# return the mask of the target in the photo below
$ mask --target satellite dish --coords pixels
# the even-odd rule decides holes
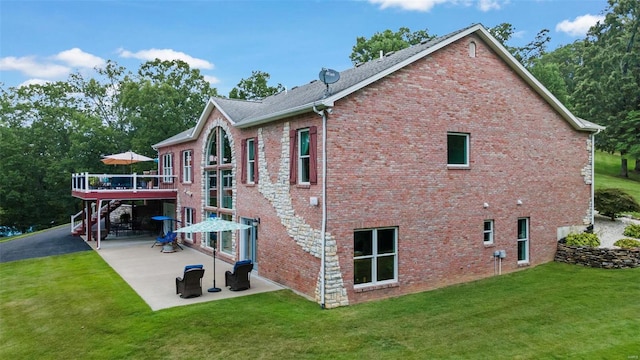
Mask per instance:
[[[320,71],[319,76],[319,78],[323,83],[327,85],[332,84],[336,82],[340,79],[340,75],[338,71],[332,69],[328,69],[324,68]]]

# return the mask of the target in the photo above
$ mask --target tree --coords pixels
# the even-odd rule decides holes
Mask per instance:
[[[278,93],[285,89],[283,85],[279,83],[275,86],[268,86],[267,83],[270,78],[268,73],[260,71],[252,71],[252,75],[247,79],[242,79],[230,92],[228,98],[248,100],[259,100]]]
[[[381,33],[377,32],[369,39],[362,37],[357,37],[356,41],[356,45],[353,46],[350,58],[354,64],[363,63],[371,60],[380,56],[380,51],[384,54],[394,51],[401,50],[410,46],[418,44],[423,41],[435,38],[435,36],[430,35],[427,29],[416,31],[412,33],[409,28],[401,27],[396,33],[388,29]]]
[[[3,159],[0,163],[0,223],[25,231],[32,226],[39,228],[66,221],[74,209],[74,201],[69,195],[69,181],[72,170],[70,130],[78,117],[77,101],[68,83],[58,82],[11,89],[1,92],[2,101],[0,131],[0,155]]]
[[[130,139],[131,149],[120,149],[121,151],[132,150],[148,156],[153,156],[152,145],[194,126],[207,100],[212,96],[217,96],[217,90],[208,83],[197,69],[191,69],[187,63],[179,60],[163,61],[157,59],[141,65],[136,75],[124,79],[120,85],[122,106],[126,114],[124,126],[127,130]]]
[[[505,47],[521,64],[527,68],[529,68],[533,65],[534,61],[542,57],[546,52],[546,47],[550,39],[548,29],[543,29],[539,31],[534,40],[533,40],[523,47],[512,47],[507,44],[515,32],[515,28],[510,23],[502,23],[494,27],[488,29],[489,33]]]
[[[637,164],[638,155],[635,150],[639,141],[637,134],[633,129],[637,129],[638,124],[637,115],[632,112],[640,110],[640,2],[633,0],[610,0],[604,21],[597,24],[590,29],[584,43],[583,66],[576,70],[576,86],[573,96],[576,113],[580,116],[595,121],[608,128],[599,136],[596,145],[599,149],[610,152],[618,152],[622,155],[621,174],[627,175],[627,157],[635,157]]]

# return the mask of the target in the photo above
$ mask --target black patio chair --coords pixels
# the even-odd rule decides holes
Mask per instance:
[[[253,263],[249,260],[243,260],[235,263],[233,271],[234,272],[228,271],[225,272],[225,287],[229,287],[231,291],[238,291],[245,290],[250,288],[250,273],[253,268]]]
[[[183,277],[176,277],[176,294],[180,294],[180,298],[188,298],[197,297],[202,295],[202,280],[204,273],[204,269],[200,266],[201,267],[186,266],[184,272]]]

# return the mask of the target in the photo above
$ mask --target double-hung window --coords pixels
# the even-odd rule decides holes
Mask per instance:
[[[529,218],[518,218],[517,229],[518,234],[517,245],[517,259],[519,264],[524,264],[529,262]]]
[[[469,134],[465,133],[448,132],[447,135],[447,165],[450,167],[469,167]]]
[[[290,131],[290,184],[311,185],[317,184],[317,127],[313,126],[307,128],[299,129]]]
[[[492,220],[485,220],[484,223],[484,243],[485,245],[489,245],[493,244],[494,240],[494,221]]]
[[[397,243],[398,233],[397,228],[380,228],[376,229],[358,230],[354,231],[354,286],[363,286],[382,284],[397,281]]]
[[[164,175],[163,180],[163,182],[168,183],[172,183],[173,181],[173,154],[169,153],[163,155],[162,160],[162,174]]]
[[[183,226],[189,226],[193,224],[194,218],[194,214],[195,210],[192,208],[185,207],[184,210],[184,216],[183,220],[184,222]],[[185,238],[186,240],[193,241],[193,233],[185,233]]]
[[[182,181],[185,183],[191,183],[192,181],[192,152],[191,150],[187,150],[182,152],[182,167],[183,165],[182,174]]]
[[[257,142],[257,137],[242,140],[241,171],[241,182],[245,184],[258,184],[258,175]]]

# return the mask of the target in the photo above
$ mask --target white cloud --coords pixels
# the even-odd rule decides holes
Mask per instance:
[[[491,10],[500,10],[504,2],[505,1],[495,0],[479,0],[478,3],[478,7],[481,11],[486,12],[490,11]]]
[[[105,60],[99,57],[85,52],[78,48],[74,48],[72,49],[63,51],[52,57],[69,65],[69,66],[83,68],[88,68],[101,67],[106,63]]]
[[[499,10],[503,4],[507,3],[511,0],[479,0],[475,1],[469,0],[367,0],[373,4],[380,5],[380,9],[392,8],[395,7],[410,11],[418,11],[427,12],[437,5],[448,3],[454,5],[471,6],[476,1],[478,9],[484,12],[492,10]]]
[[[39,79],[30,79],[26,81],[25,81],[18,85],[18,87],[22,87],[32,85],[43,85],[50,82],[49,80]]]
[[[70,73],[71,69],[69,67],[52,63],[44,63],[38,62],[33,56],[29,56],[25,57],[10,57],[0,58],[0,71],[18,71],[30,77],[44,78],[49,79],[63,77]]]
[[[126,58],[133,58],[146,61],[151,61],[157,59],[170,61],[173,60],[180,60],[186,62],[190,67],[200,69],[213,69],[214,65],[206,60],[195,58],[182,52],[177,51],[170,49],[155,49],[141,50],[135,53],[124,49],[119,49],[118,52],[121,57]]]
[[[209,82],[211,84],[216,84],[220,83],[220,80],[217,78],[213,76],[207,75],[203,75],[205,81]]]
[[[595,25],[599,21],[603,21],[605,16],[598,16],[587,14],[580,16],[576,17],[573,21],[565,20],[557,24],[555,30],[560,32],[564,32],[572,36],[585,36],[591,26]]]

